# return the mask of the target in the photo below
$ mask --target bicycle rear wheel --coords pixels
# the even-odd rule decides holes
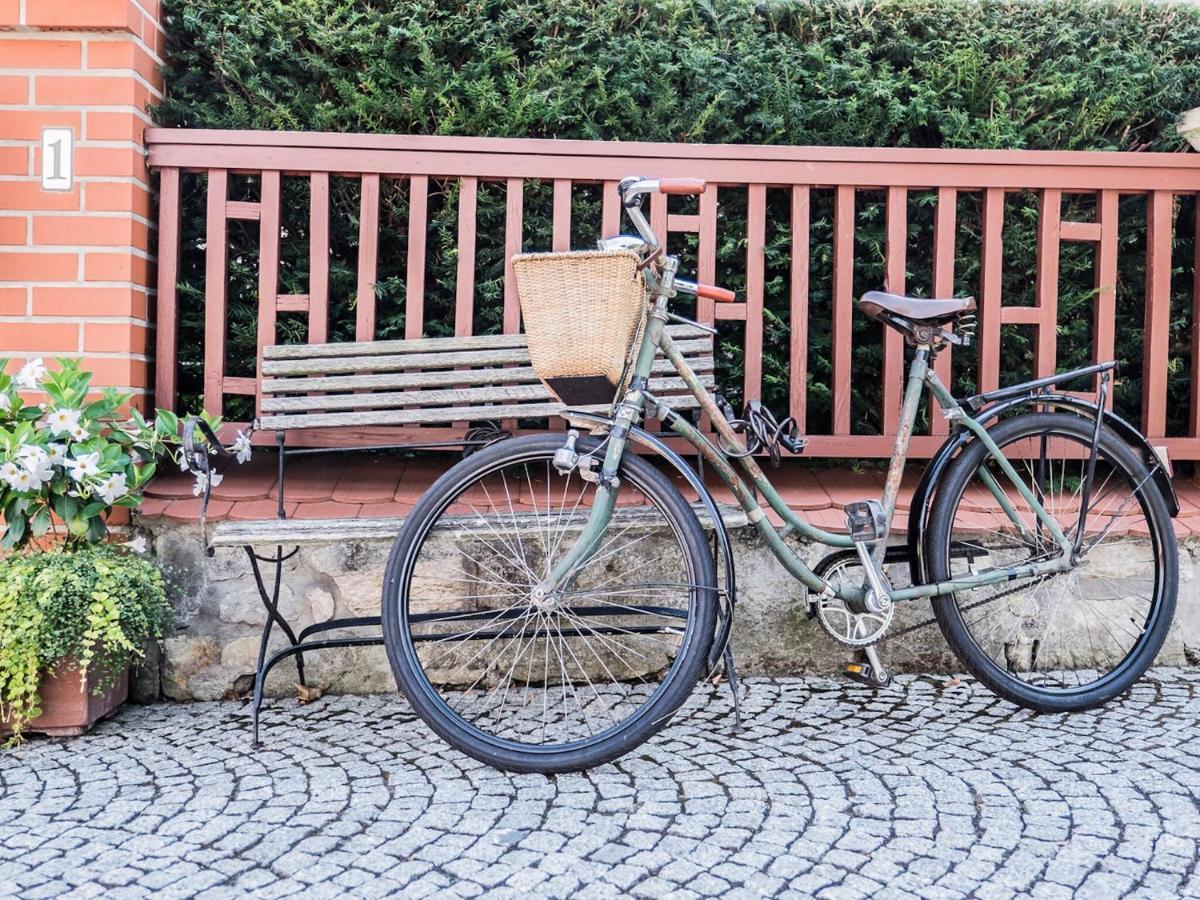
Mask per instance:
[[[1074,711],[1099,706],[1126,690],[1153,663],[1171,625],[1178,587],[1178,549],[1167,506],[1150,472],[1136,453],[1110,430],[1102,428],[1078,563],[1066,572],[1018,579],[956,592],[933,600],[936,618],[951,648],[970,671],[996,693],[1020,705],[1040,711]],[[980,441],[971,443],[947,469],[935,499],[923,546],[932,582],[1060,556],[1061,550]],[[1094,423],[1066,412],[1041,412],[1021,415],[999,423],[988,432],[1069,540],[1077,536]],[[999,485],[1000,498],[988,485]]]
[[[633,453],[626,453],[619,471],[618,507],[598,550],[576,570],[569,587],[545,594],[544,577],[573,544],[590,512],[596,488],[575,470],[561,475],[552,464],[564,436],[546,435],[503,441],[466,458],[435,483],[410,516],[392,548],[381,610],[387,648],[396,679],[416,710],[435,732],[465,753],[504,770],[550,772],[578,770],[606,762],[641,744],[665,725],[701,677],[713,637],[716,609],[715,570],[704,532],[691,508],[663,474]],[[588,453],[598,442],[581,438],[578,451]]]

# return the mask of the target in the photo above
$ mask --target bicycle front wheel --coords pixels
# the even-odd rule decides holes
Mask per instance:
[[[505,440],[466,458],[437,481],[412,513],[393,546],[384,588],[382,614],[387,650],[396,679],[416,710],[433,730],[461,751],[501,769],[550,773],[583,769],[610,761],[647,740],[668,722],[702,675],[713,636],[717,603],[713,560],[697,517],[665,475],[631,452],[623,456],[617,507],[599,548],[575,571],[568,584],[547,593],[545,576],[573,545],[592,508],[597,486],[574,470],[562,475],[553,465],[554,454],[565,443],[562,434]],[[584,454],[598,446],[594,439],[580,439],[577,450]]]
[[[1087,480],[1094,423],[1071,413],[1028,413],[1001,422],[988,431],[1030,491],[1073,544],[1079,531],[1080,511],[1087,496],[1084,530],[1072,567],[1061,573],[1018,578],[933,599],[936,618],[951,648],[970,671],[997,694],[1023,706],[1043,712],[1073,711],[1099,706],[1123,692],[1153,663],[1171,624],[1178,587],[1178,548],[1167,506],[1149,470],[1137,454],[1112,431],[1102,427],[1092,479]],[[936,496],[923,546],[932,582],[1059,558],[1063,552],[982,443],[972,442],[949,467]]]

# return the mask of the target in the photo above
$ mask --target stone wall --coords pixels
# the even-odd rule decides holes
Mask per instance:
[[[161,659],[143,674],[139,692],[179,700],[205,700],[245,694],[252,682],[264,612],[246,554],[240,549],[219,549],[211,559],[203,556],[198,528],[160,519],[140,521],[173,587],[178,615],[177,629],[165,642]],[[752,529],[739,529],[733,535],[741,591],[733,637],[739,671],[758,674],[835,673],[851,656],[848,650],[835,643],[806,617],[802,587],[784,571]],[[338,616],[377,615],[390,543],[335,543],[307,546],[284,564],[281,610],[297,629]],[[396,689],[383,647],[328,649],[305,656],[309,684],[334,693],[374,693]],[[1189,539],[1181,548],[1181,586],[1176,623],[1158,662],[1173,666],[1200,660],[1200,541]],[[895,671],[951,672],[960,670],[935,624],[886,641],[880,648],[886,663]],[[295,695],[296,666],[284,661],[271,673],[267,692],[273,696]],[[892,633],[932,617],[928,602],[899,603]],[[808,544],[803,553],[811,566],[826,548]],[[276,629],[271,648],[286,646],[286,640]],[[907,584],[906,573],[896,570],[893,582]]]

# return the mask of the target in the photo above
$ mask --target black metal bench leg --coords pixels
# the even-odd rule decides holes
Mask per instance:
[[[295,653],[300,684],[305,684],[302,650],[293,629],[278,608],[282,574],[282,563],[297,551],[284,556],[282,546],[278,544],[274,558],[263,558],[254,553],[251,546],[245,547],[262,601],[267,613],[260,641],[255,677],[252,707],[253,739],[254,746],[259,744],[259,721],[265,686],[265,678],[275,660],[268,663],[266,655],[274,625],[278,624],[290,642],[289,650]],[[276,566],[272,592],[268,594],[259,564],[260,559]]]
[[[275,574],[272,593],[268,594],[258,563],[261,558],[254,553],[251,547],[246,546],[247,551],[261,599],[268,614],[268,621],[264,631],[263,641],[260,649],[259,660],[260,669],[272,621],[279,624],[292,646],[296,646],[299,642],[294,631],[278,609],[282,572],[282,563],[295,554],[296,550],[284,557],[281,546],[277,546],[275,557],[263,560],[275,565]],[[297,666],[300,683],[305,685],[305,680],[302,655],[297,655]]]

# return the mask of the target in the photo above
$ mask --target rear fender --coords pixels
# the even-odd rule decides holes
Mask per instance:
[[[923,557],[923,536],[939,479],[950,462],[974,437],[971,432],[961,428],[950,436],[928,463],[914,492],[908,518],[908,546],[911,576],[915,585],[927,583]],[[1103,423],[1137,451],[1149,470],[1158,465],[1153,477],[1165,500],[1172,519],[1179,513],[1178,499],[1169,474],[1148,439],[1127,420],[1108,410],[1103,410]],[[1075,396],[1048,392],[1034,397],[1024,396],[1000,402],[981,411],[974,418],[981,423],[986,423],[1009,411],[1028,406],[1046,406],[1073,411],[1085,417],[1094,419],[1101,410],[1096,403]]]

